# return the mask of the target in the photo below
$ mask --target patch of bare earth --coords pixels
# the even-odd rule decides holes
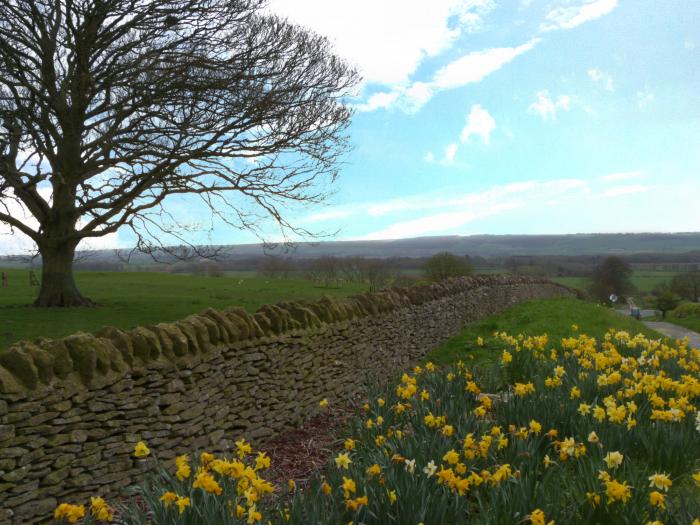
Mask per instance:
[[[293,479],[300,489],[306,486],[315,471],[323,469],[329,458],[342,448],[344,437],[342,433],[347,427],[350,420],[361,412],[362,398],[351,398],[347,404],[330,406],[326,412],[315,416],[306,421],[299,428],[283,432],[266,443],[262,448],[271,457],[271,467],[266,473],[265,478],[279,486],[283,491],[287,486],[288,480]]]

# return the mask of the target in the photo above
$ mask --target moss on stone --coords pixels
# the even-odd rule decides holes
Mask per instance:
[[[65,379],[74,371],[74,365],[63,339],[58,340],[48,340],[42,343],[42,347],[44,350],[52,355],[53,367],[53,374],[60,379]]]
[[[132,342],[134,356],[139,359],[144,363],[157,360],[160,356],[162,352],[161,346],[157,335],[153,332],[145,327],[137,327],[129,332],[129,336]]]
[[[95,338],[87,333],[79,332],[63,339],[74,365],[74,370],[78,373],[85,383],[89,383],[94,378],[97,366],[97,357],[95,349]]]
[[[239,341],[249,339],[254,334],[247,319],[248,313],[243,309],[239,307],[230,307],[223,312],[237,330],[239,334],[238,339]]]
[[[205,310],[202,315],[206,316],[212,320],[218,326],[219,332],[219,340],[226,344],[232,340],[233,326],[229,319],[221,312],[211,308]]]
[[[294,321],[295,321],[299,324],[299,328],[305,329],[318,327],[322,324],[316,313],[309,308],[297,302],[288,302],[283,305],[286,310]]]
[[[175,327],[182,333],[187,340],[187,350],[190,355],[196,355],[200,353],[199,343],[197,337],[196,331],[192,325],[188,323],[183,320],[174,323]]]
[[[207,328],[198,317],[200,316],[190,315],[183,320],[183,322],[190,325],[194,331],[199,346],[200,352],[207,352],[211,345]]]
[[[15,376],[20,383],[30,389],[34,389],[37,387],[39,378],[37,369],[33,361],[29,355],[18,346],[14,346],[0,354],[0,364]]]
[[[205,328],[207,332],[209,343],[211,345],[215,345],[219,343],[222,339],[220,334],[220,330],[216,322],[209,317],[205,315],[196,316],[198,322],[202,324]]]
[[[162,355],[171,361],[175,359],[175,354],[173,351],[173,342],[168,333],[162,328],[162,324],[159,324],[155,326],[149,326],[148,329],[154,333],[158,338],[161,348]]]
[[[108,374],[111,370],[111,357],[109,352],[105,345],[98,340],[100,339],[96,339],[95,344],[96,370],[99,374],[104,375]]]
[[[265,313],[258,311],[253,316],[259,326],[265,335],[269,335],[272,334],[272,329],[271,322]]]
[[[159,337],[162,339],[168,338],[170,344],[169,350],[176,356],[183,356],[187,354],[188,350],[188,339],[176,325],[172,323],[161,323],[156,327],[160,329]],[[166,344],[164,342],[163,347],[165,353]]]
[[[22,343],[23,348],[31,358],[37,370],[37,374],[40,381],[45,384],[49,384],[54,376],[54,356],[50,353],[35,345],[30,343]]]
[[[132,342],[126,332],[114,327],[105,327],[96,332],[96,336],[102,338],[109,339],[121,354],[123,359],[129,366],[133,366],[134,362],[134,354]]]
[[[258,310],[259,311],[266,315],[270,322],[270,327],[273,334],[280,334],[290,329],[290,314],[276,305],[265,305]]]

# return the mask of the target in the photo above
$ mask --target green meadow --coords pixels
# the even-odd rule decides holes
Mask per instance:
[[[292,300],[313,300],[325,296],[340,296],[368,291],[365,285],[349,284],[341,288],[319,288],[309,281],[297,278],[283,279],[270,279],[257,277],[252,272],[230,273],[220,277],[209,277],[149,272],[77,272],[76,279],[81,292],[99,305],[95,308],[79,309],[38,309],[31,306],[38,289],[29,285],[28,270],[5,270],[8,274],[8,288],[0,288],[0,349],[21,339],[33,339],[40,336],[52,338],[61,337],[79,331],[95,331],[104,326],[114,326],[125,329],[175,320],[209,308],[222,309],[232,306],[239,306],[252,313],[264,304]]]
[[[677,272],[670,271],[650,270],[636,270],[632,272],[631,281],[639,293],[649,293],[657,286],[665,281],[670,281]],[[570,287],[582,290],[586,290],[589,286],[590,280],[584,277],[552,277],[551,280]]]
[[[154,272],[76,272],[76,279],[80,290],[98,304],[96,308],[80,309],[38,309],[31,306],[38,288],[29,286],[28,270],[7,269],[9,287],[0,289],[0,349],[20,340],[41,337],[61,337],[77,331],[95,331],[104,326],[115,326],[123,329],[172,321],[209,308],[222,309],[237,305],[252,313],[262,305],[290,300],[316,300],[323,296],[343,296],[367,291],[367,286],[350,282],[339,288],[319,287],[302,278],[275,279],[259,277],[253,272],[229,272],[221,277],[209,277],[187,274],[174,274]],[[581,319],[580,325],[594,321],[601,330],[612,322],[623,323],[606,309],[580,301],[549,302],[544,301],[517,308],[499,318],[503,326],[493,321],[483,321],[468,329],[470,334],[489,335],[496,327],[511,332],[525,331],[532,333],[548,331],[552,336],[560,324],[563,332],[573,319]],[[649,290],[659,282],[672,276],[671,272],[650,272],[634,272],[633,281],[640,290]],[[588,284],[586,278],[564,277],[551,279],[574,288],[585,289]],[[593,328],[587,328],[588,333],[593,333]]]

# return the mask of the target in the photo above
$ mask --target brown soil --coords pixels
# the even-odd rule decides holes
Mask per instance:
[[[293,479],[299,488],[303,488],[311,477],[314,471],[322,469],[330,457],[340,450],[345,436],[341,435],[342,431],[346,428],[348,421],[361,411],[361,404],[365,401],[355,397],[346,405],[332,405],[328,408],[326,413],[315,416],[308,420],[299,428],[284,432],[267,442],[261,448],[271,457],[271,467],[264,477],[279,486],[282,490],[286,490],[288,480]]]

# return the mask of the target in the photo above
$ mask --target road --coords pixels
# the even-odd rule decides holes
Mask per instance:
[[[655,310],[651,309],[640,309],[640,316],[643,320],[643,318],[654,317],[660,313]],[[630,308],[619,308],[615,310],[622,315],[626,316],[630,316]]]
[[[682,339],[687,336],[690,341],[690,346],[696,348],[700,348],[700,334],[678,325],[665,322],[651,321],[643,321],[646,326],[668,337],[675,339]]]

